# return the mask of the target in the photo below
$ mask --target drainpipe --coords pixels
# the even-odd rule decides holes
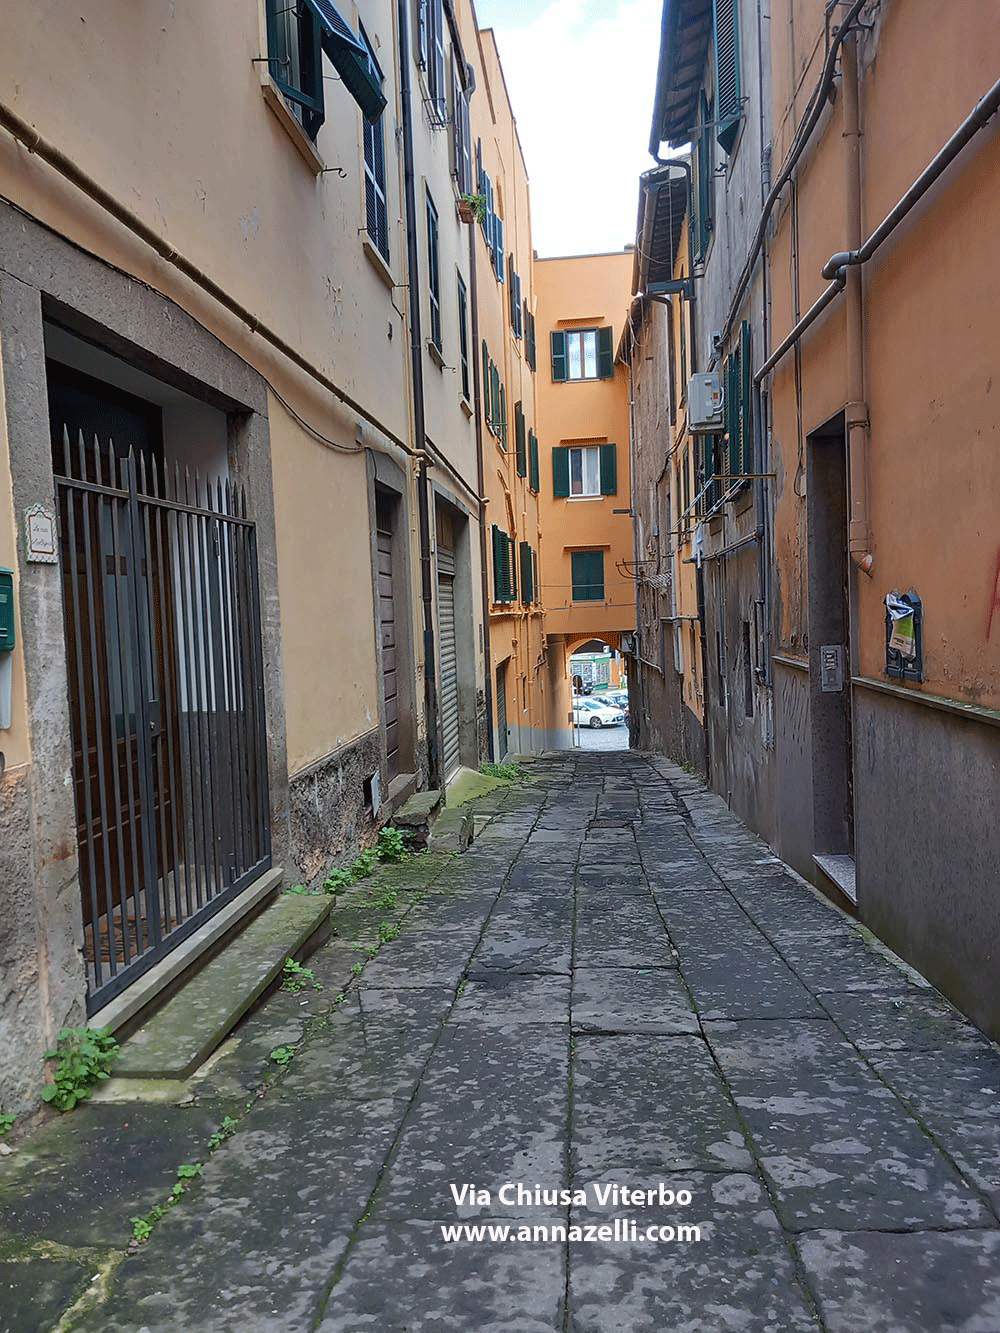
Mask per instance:
[[[864,371],[862,271],[860,266],[850,266],[846,273],[845,303],[847,394],[846,417],[849,483],[849,552],[851,560],[861,572],[871,577],[873,564],[869,526],[868,486],[868,438],[869,416],[865,396]],[[845,38],[842,49],[843,134],[845,142],[846,179],[845,192],[846,233],[850,251],[859,248],[862,237],[861,199],[861,144],[856,35],[853,31]]]
[[[431,787],[443,786],[439,744],[430,521],[431,499],[427,468],[423,360],[420,314],[420,290],[418,256],[409,49],[408,0],[398,0],[400,95],[402,124],[410,337],[414,419],[414,432],[420,453],[417,487],[422,599],[426,730],[428,749],[428,782]]]
[[[473,400],[475,408],[475,428],[479,498],[479,523],[481,558],[481,590],[483,612],[484,666],[484,689],[487,718],[487,754],[490,762],[496,761],[493,718],[493,689],[489,607],[489,583],[486,552],[493,549],[487,545],[487,522],[482,420],[480,361],[479,349],[478,290],[476,259],[476,223],[468,226],[471,322],[472,341],[470,350],[473,378]]]

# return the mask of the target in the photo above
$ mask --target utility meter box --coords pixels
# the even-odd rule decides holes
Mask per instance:
[[[13,580],[13,573],[10,569],[0,568],[0,653],[8,653],[13,651],[15,647],[15,614]]]
[[[713,433],[723,428],[724,394],[720,375],[716,373],[705,373],[692,376],[688,382],[687,391],[687,427],[693,433]]]

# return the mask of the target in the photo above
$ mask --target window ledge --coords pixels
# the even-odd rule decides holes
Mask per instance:
[[[460,400],[460,407],[466,417],[471,419],[474,413],[474,409],[471,403],[466,398],[462,397]]]
[[[386,260],[375,244],[365,228],[360,233],[363,249],[366,256],[387,288],[391,289],[396,285],[394,276]]]
[[[426,341],[426,349],[432,361],[438,366],[439,370],[443,370],[445,366],[445,360],[442,351],[429,337]]]
[[[308,168],[317,176],[325,169],[325,162],[292,111],[284,96],[271,77],[266,63],[260,63],[258,67],[262,92],[266,103],[275,116]]]
[[[569,496],[565,498],[574,503],[605,500],[613,497],[606,496],[597,494],[599,495],[591,495]]]

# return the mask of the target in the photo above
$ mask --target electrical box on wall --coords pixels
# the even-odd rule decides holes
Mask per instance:
[[[687,427],[693,433],[713,433],[723,428],[724,395],[720,376],[717,372],[692,375],[687,386]]]
[[[11,723],[12,666],[12,655],[16,640],[15,629],[15,609],[13,579],[13,573],[11,569],[0,568],[0,730],[10,729]]]
[[[13,573],[10,569],[0,568],[0,653],[7,653],[12,652],[15,646],[15,613],[13,585]]]

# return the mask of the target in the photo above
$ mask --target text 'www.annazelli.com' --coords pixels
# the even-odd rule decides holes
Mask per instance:
[[[695,1224],[641,1226],[631,1219],[619,1218],[608,1224],[582,1225],[555,1225],[466,1224],[440,1225],[444,1243],[532,1243],[537,1244],[574,1242],[579,1243],[697,1243],[701,1240],[700,1228]]]

